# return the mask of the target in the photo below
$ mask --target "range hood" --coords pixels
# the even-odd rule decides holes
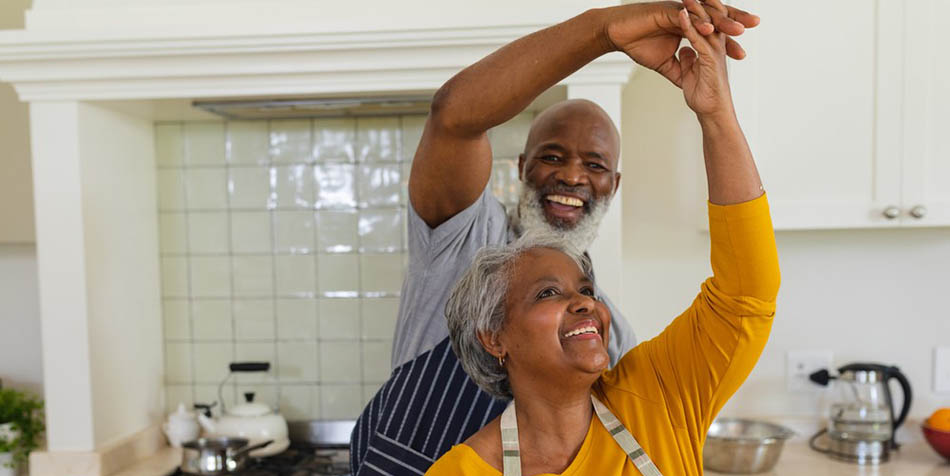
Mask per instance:
[[[335,98],[252,99],[209,101],[193,101],[192,106],[232,120],[237,120],[324,117],[352,117],[385,116],[428,113],[432,97],[428,95],[408,96],[361,97]]]

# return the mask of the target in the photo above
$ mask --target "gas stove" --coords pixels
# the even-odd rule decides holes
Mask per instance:
[[[292,447],[281,453],[265,458],[251,458],[244,469],[230,474],[236,476],[350,476],[349,449],[320,449]],[[172,476],[189,476],[179,470]]]
[[[292,446],[281,453],[264,458],[250,458],[243,470],[228,474],[235,476],[350,476],[349,437],[355,422],[337,420],[339,421],[322,421],[290,422],[289,427]],[[189,476],[179,470],[170,476]]]

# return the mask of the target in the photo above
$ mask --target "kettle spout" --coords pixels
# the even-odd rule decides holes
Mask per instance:
[[[214,420],[208,417],[200,413],[197,415],[198,423],[207,434],[214,434],[215,432],[216,425]]]

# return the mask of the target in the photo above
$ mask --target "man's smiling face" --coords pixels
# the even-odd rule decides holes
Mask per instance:
[[[537,192],[536,197],[548,223],[555,228],[566,230],[573,229],[584,217],[589,215],[597,202],[608,202],[619,186],[620,174],[616,171],[619,157],[619,134],[607,115],[600,107],[591,102],[583,100],[571,100],[557,104],[545,110],[537,117],[532,125],[524,152],[519,158],[519,175],[524,184]],[[523,194],[523,201],[531,196]]]

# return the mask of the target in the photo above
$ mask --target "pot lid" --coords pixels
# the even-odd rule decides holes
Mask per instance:
[[[246,404],[235,405],[228,413],[234,416],[247,417],[265,416],[271,413],[270,407],[261,403],[244,403]]]

